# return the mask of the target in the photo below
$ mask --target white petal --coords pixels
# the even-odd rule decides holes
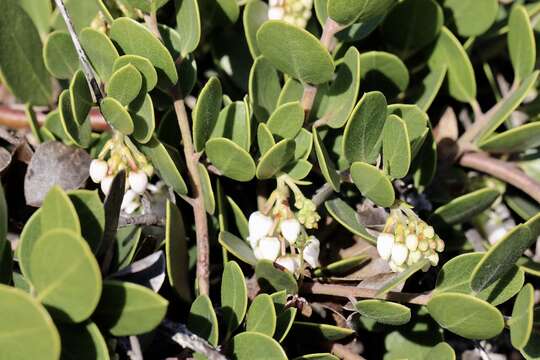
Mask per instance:
[[[128,214],[132,214],[135,211],[140,207],[140,203],[138,202],[132,201],[125,207],[124,212]]]
[[[121,206],[121,209],[124,210],[128,207],[128,205],[132,203],[133,201],[138,195],[136,192],[130,189],[124,194]]]
[[[112,184],[112,182],[114,178],[111,174],[110,176],[106,176],[101,182],[101,189],[103,193],[107,196],[109,194]]]
[[[315,268],[319,266],[320,243],[318,239],[313,236],[311,236],[308,240],[304,248],[303,253],[303,257],[306,262],[313,268]]]
[[[143,194],[145,191],[148,184],[148,178],[145,172],[143,171],[131,171],[128,178],[128,182],[130,186],[133,190],[134,191],[139,194]]]
[[[392,234],[386,233],[382,233],[378,236],[377,243],[377,249],[379,254],[382,259],[387,260],[390,258],[394,244],[394,237]]]
[[[268,12],[268,18],[271,20],[282,20],[284,17],[284,13],[285,15],[284,9],[281,7],[271,7]]]
[[[428,258],[432,266],[437,266],[437,265],[439,261],[439,255],[435,252],[433,252],[433,253],[427,256],[427,260]]]
[[[435,233],[433,227],[429,226],[428,226],[424,229],[423,234],[426,238],[430,238],[434,237]]]
[[[295,243],[297,239],[301,229],[301,226],[298,220],[294,219],[288,219],[281,222],[280,229],[283,236],[291,245]]]
[[[392,254],[391,258],[394,263],[399,266],[400,265],[404,264],[407,259],[408,255],[408,250],[406,246],[404,244],[398,243],[397,245],[396,243],[392,249]]]
[[[271,230],[273,225],[273,220],[269,217],[262,214],[262,213],[258,211],[251,214],[249,218],[249,234],[250,242],[256,242],[263,237],[267,236]]]
[[[108,170],[108,166],[106,161],[97,159],[93,159],[91,163],[89,169],[89,174],[91,178],[94,183],[99,183],[104,179],[107,174]]]
[[[297,256],[280,256],[276,261],[276,263],[280,265],[286,269],[293,274],[296,273],[299,267],[299,260]]]
[[[254,251],[255,257],[258,259],[266,259],[271,261],[275,261],[279,255],[281,247],[281,244],[278,238],[274,237],[265,237],[260,239],[258,244]]]
[[[412,251],[416,250],[418,246],[418,240],[417,236],[413,234],[408,234],[410,235],[407,235],[405,242],[408,249]]]

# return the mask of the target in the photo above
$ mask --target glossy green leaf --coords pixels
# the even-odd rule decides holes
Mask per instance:
[[[525,98],[537,80],[540,71],[535,71],[526,77],[516,89],[510,91],[501,101],[498,106],[490,117],[488,124],[484,126],[477,139],[481,141],[486,140],[508,117],[521,103]]]
[[[485,210],[489,208],[500,195],[498,190],[486,187],[461,196],[456,198],[444,205],[436,209],[433,214],[434,218],[438,219],[450,225],[457,224],[466,221],[470,221],[475,216],[481,213]]]
[[[382,141],[383,130],[387,114],[387,105],[386,100],[383,94],[379,92],[371,92],[365,94],[357,104],[350,117],[345,128],[342,149],[344,155],[350,163],[361,161],[371,163],[375,162],[378,156]]]
[[[318,99],[312,110],[313,116],[317,119],[324,119],[327,125],[333,128],[340,128],[345,124],[355,105],[360,87],[360,55],[358,51],[355,47],[350,47],[345,54],[337,67],[336,76],[331,85],[327,87],[321,86],[318,91]]]
[[[268,290],[272,292],[283,290],[286,290],[290,294],[296,294],[298,291],[298,285],[296,280],[290,272],[277,269],[272,262],[267,260],[259,260],[256,265],[255,272],[258,282],[262,289]]]
[[[255,176],[255,163],[248,152],[232,141],[225,138],[216,138],[209,140],[206,144],[206,153],[211,163],[226,176],[235,180],[244,182],[249,181]]]
[[[173,287],[180,298],[186,301],[191,300],[191,285],[189,279],[188,256],[187,237],[186,239],[185,228],[182,216],[179,210],[172,202],[168,201],[166,211],[165,245],[167,276],[170,285]]]
[[[391,8],[395,4],[396,0],[329,0],[327,6],[328,16],[337,22],[343,25],[350,25],[355,22],[364,22],[385,15]]]
[[[99,248],[103,234],[105,222],[105,214],[103,204],[100,199],[98,192],[88,190],[81,189],[77,190],[71,191],[68,194],[69,198],[75,209],[80,223],[81,232],[83,237],[88,243],[94,252]]]
[[[221,286],[221,307],[223,315],[223,321],[225,325],[225,336],[227,336],[235,330],[242,322],[246,313],[248,299],[246,282],[242,271],[236,262],[230,261],[225,264],[222,277]]]
[[[431,316],[438,322],[440,326],[456,334],[469,339],[489,339],[501,333],[504,327],[504,320],[502,315],[495,307],[484,301],[469,295],[454,293],[441,293],[433,296],[427,304],[427,308]]]
[[[50,74],[59,79],[70,79],[79,67],[79,59],[70,36],[67,32],[61,31],[55,31],[50,33],[45,42],[43,50],[43,56],[46,67]]]
[[[405,122],[399,117],[395,115],[390,115],[386,120],[383,131],[383,159],[385,171],[391,176],[398,179],[407,175],[411,162],[411,150],[409,142],[410,142]]]
[[[80,324],[57,324],[60,335],[62,347],[61,360],[110,360],[109,352],[106,341],[95,323],[90,321]]]
[[[331,325],[318,323],[299,321],[295,321],[293,325],[292,331],[296,334],[301,334],[304,336],[314,336],[320,339],[331,341],[335,341],[340,340],[355,333],[353,329],[347,328]]]
[[[187,326],[192,332],[206,340],[212,345],[216,346],[218,341],[218,321],[210,298],[206,295],[199,295],[192,304],[190,310],[187,322]]]
[[[81,31],[79,36],[81,44],[85,51],[94,69],[100,77],[102,81],[108,81],[112,74],[114,67],[114,63],[119,56],[118,52],[110,39],[103,32],[90,28],[86,28]]]
[[[266,122],[271,114],[274,110],[280,96],[281,88],[279,75],[275,67],[265,58],[261,56],[255,60],[250,71],[249,82],[249,96],[253,110],[253,113],[260,122]]]
[[[208,171],[204,165],[198,162],[198,171],[201,181],[202,193],[203,193],[205,209],[210,215],[214,214],[216,204],[215,203],[215,198],[210,178]]]
[[[210,137],[213,138],[227,138],[231,140],[242,147],[244,150],[249,151],[251,140],[251,124],[249,111],[246,104],[241,101],[236,101],[224,107],[220,112]]]
[[[395,195],[393,187],[391,182],[381,170],[369,164],[360,162],[354,162],[350,169],[353,182],[364,196],[368,198],[378,205],[384,207],[390,207],[394,203]]]
[[[390,98],[394,97],[406,90],[409,84],[409,75],[408,70],[401,60],[396,56],[390,53],[377,51],[370,51],[360,55],[360,74],[363,91],[380,91]]]
[[[199,6],[197,0],[175,0],[176,18],[176,30],[180,37],[181,48],[179,49],[182,57],[184,57],[196,49],[199,43],[201,34],[201,27],[199,10]]]
[[[331,185],[334,191],[339,192],[341,183],[340,175],[336,170],[336,168],[325,146],[318,133],[316,128],[313,128],[313,136],[316,154],[319,166],[320,169],[327,183]]]
[[[443,27],[438,38],[428,63],[431,68],[439,68],[446,65],[448,68],[448,90],[451,96],[459,101],[466,102],[470,102],[474,100],[476,96],[476,81],[474,71],[470,60],[467,54],[457,38],[445,27]]]
[[[25,103],[30,103],[34,105],[48,105],[51,99],[52,89],[50,79],[42,57],[42,45],[39,34],[30,17],[15,1],[3,1],[0,5],[0,12],[4,19],[0,24],[0,42],[2,46],[0,50],[0,70],[2,74],[2,81],[16,98]]]
[[[118,102],[125,106],[132,102],[140,93],[143,83],[143,77],[136,67],[130,64],[127,64],[114,72],[111,77],[107,85],[106,91],[108,96],[118,100]]]
[[[409,55],[426,46],[432,42],[438,35],[443,25],[444,21],[443,11],[436,1],[432,0],[409,0],[400,2],[395,6],[391,10],[386,17],[382,29],[386,42],[405,56]]]
[[[194,110],[193,111],[193,140],[196,151],[202,151],[211,135],[217,122],[221,107],[222,99],[222,89],[220,81],[217,77],[212,77],[205,85],[200,93]]]
[[[373,244],[376,244],[376,238],[368,232],[363,224],[359,220],[358,215],[355,210],[342,200],[338,198],[326,201],[325,206],[326,209],[332,217],[348,230],[354,234],[359,236],[365,240]]]
[[[246,316],[246,331],[262,333],[271,337],[273,336],[276,329],[276,323],[277,319],[272,298],[267,294],[258,294],[255,298],[250,306]]]
[[[150,61],[146,58],[136,55],[124,55],[117,58],[114,62],[113,69],[113,73],[115,73],[122,68],[127,65],[131,65],[135,67],[140,73],[144,79],[144,83],[142,84],[142,88],[148,91],[152,90],[156,85],[158,80],[156,71],[154,67]]]
[[[0,318],[2,318],[0,325],[0,346],[2,350],[3,357],[7,359],[32,359],[55,360],[60,358],[61,344],[59,334],[49,314],[36,299],[23,291],[15,288],[0,284]],[[31,346],[20,346],[24,344],[31,344]]]
[[[149,94],[145,94],[144,96],[138,98],[128,106],[128,111],[132,119],[134,128],[133,132],[131,135],[134,139],[140,143],[147,143],[151,139],[155,129],[155,118],[153,101]]]
[[[510,153],[523,151],[540,146],[540,122],[534,122],[532,123],[526,124],[503,132],[490,137],[480,143],[479,145],[482,150],[494,153]]]
[[[123,50],[127,54],[133,54],[145,57],[152,62],[157,71],[160,78],[160,84],[164,86],[170,86],[178,81],[178,76],[174,62],[170,54],[163,44],[144,26],[129,18],[123,17],[115,20],[110,30],[111,39],[115,41]]]
[[[91,129],[89,120],[85,120],[82,124],[78,123],[73,112],[74,107],[71,102],[70,90],[64,90],[59,97],[59,106],[61,126],[64,135],[74,144],[80,147],[87,147],[91,140]]]
[[[239,259],[251,265],[255,265],[257,263],[257,259],[256,259],[252,249],[249,244],[245,241],[226,231],[222,231],[220,234],[218,239],[220,244],[229,252],[236,256]]]
[[[257,179],[268,179],[274,176],[292,160],[294,156],[295,142],[289,139],[284,139],[270,148],[259,160],[256,170]]]
[[[332,58],[328,52],[312,34],[300,28],[282,21],[272,20],[264,23],[259,29],[257,33],[257,40],[258,46],[262,54],[279,70],[295,78],[307,83],[318,84],[326,82],[332,78],[334,71],[334,66]],[[289,41],[283,41],[284,38]]]
[[[532,334],[534,310],[534,289],[531,284],[527,284],[522,289],[516,298],[513,308],[511,318],[508,322],[510,329],[511,342],[514,347],[518,349],[521,349],[526,346]]]
[[[71,109],[74,118],[79,125],[83,125],[93,105],[93,100],[91,92],[83,72],[82,70],[78,70],[73,77],[69,89]]]
[[[411,312],[409,308],[400,304],[376,299],[360,300],[354,304],[356,310],[363,316],[373,319],[379,323],[391,325],[402,325],[408,323],[411,318]]]
[[[130,114],[124,106],[116,99],[111,97],[107,97],[101,101],[100,106],[100,110],[104,117],[111,126],[116,130],[120,132],[125,135],[130,135],[134,130],[134,126],[133,121]]]
[[[524,281],[524,271],[513,265],[511,270],[486,288],[479,292],[474,292],[470,286],[470,275],[483,256],[481,253],[467,253],[455,257],[444,264],[437,277],[437,281],[435,291],[438,293],[447,292],[469,294],[486,301],[496,306],[505,302],[517,294],[523,285]]]
[[[250,332],[244,332],[235,336],[232,340],[231,345],[232,355],[231,359],[236,360],[250,360],[257,359],[280,360],[287,360],[287,355],[281,347],[275,340],[268,336],[260,333]]]
[[[188,191],[185,183],[179,171],[179,168],[163,144],[158,141],[154,136],[150,141],[145,144],[139,144],[139,148],[143,153],[144,155],[148,157],[164,181],[179,195],[186,195]]]
[[[277,341],[281,343],[285,339],[289,333],[296,317],[297,312],[297,308],[286,308],[277,316],[276,327],[275,334],[274,332],[274,337]]]
[[[36,242],[30,255],[30,266],[31,280],[37,295],[37,299],[45,305],[54,318],[66,322],[81,322],[88,318],[95,309],[101,295],[102,283],[100,268],[87,243],[82,237],[73,231],[63,228],[45,231]],[[47,211],[43,210],[42,221],[46,218]]]
[[[268,6],[265,2],[258,0],[254,0],[247,3],[244,9],[243,18],[244,31],[247,43],[251,54],[254,59],[260,55],[260,51],[258,48],[256,35],[258,30],[263,23],[268,20]]]
[[[534,70],[536,61],[536,50],[535,37],[528,14],[524,6],[516,4],[510,12],[508,23],[509,30],[508,35],[508,48],[515,75],[515,82],[525,78]]]
[[[299,102],[291,102],[279,106],[271,115],[266,124],[271,133],[279,137],[289,139],[295,137],[301,129],[304,122],[304,111]]]
[[[509,271],[523,253],[529,246],[532,240],[531,236],[531,232],[527,226],[523,224],[517,226],[505,235],[505,237],[492,246],[476,266],[471,276],[471,288],[478,292],[486,288]]]
[[[168,301],[163,298],[146,287],[132,283],[113,280],[105,280],[103,284],[103,292],[100,300],[93,317],[98,325],[102,328],[107,329],[109,333],[115,336],[129,336],[143,334],[152,330],[159,325],[165,316],[168,304]]]
[[[463,37],[477,36],[485,32],[489,29],[496,19],[499,8],[498,0],[445,0],[443,4],[445,8],[448,12],[458,33]]]

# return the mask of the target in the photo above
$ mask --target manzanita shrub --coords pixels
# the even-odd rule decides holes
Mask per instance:
[[[540,254],[540,131],[536,39],[540,2],[523,0],[65,0],[0,0],[0,164],[3,187],[0,197],[0,359],[309,359],[408,359],[515,358],[540,359],[539,300]]]

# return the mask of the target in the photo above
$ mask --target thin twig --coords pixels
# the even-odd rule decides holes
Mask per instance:
[[[316,205],[314,206],[318,207],[324,203],[334,192],[334,191],[332,187],[329,183],[326,183],[318,189],[316,191],[311,200]]]
[[[370,289],[351,286],[349,286],[317,283],[315,282],[303,282],[302,289],[303,294],[310,294],[327,295],[348,298],[352,297],[357,298],[371,298],[382,299],[399,302],[414,304],[424,305],[431,299],[431,293],[413,293],[389,292],[380,296],[376,296],[378,289]]]
[[[512,185],[518,189],[524,192],[540,203],[540,183],[529,176],[516,166],[508,162],[496,159],[486,155],[488,154],[471,152],[470,153],[463,154],[459,160],[459,164],[464,167],[470,168],[488,174],[504,181]]]
[[[180,94],[175,93],[173,96],[175,100],[174,105],[183,142],[184,155],[193,191],[192,201],[195,223],[197,251],[197,283],[200,294],[209,294],[209,250],[208,227],[201,180],[198,170],[198,158],[194,149],[189,121],[184,101]]]
[[[165,219],[157,216],[153,214],[141,214],[143,215],[128,216],[130,217],[122,216],[120,217],[118,227],[124,227],[130,225],[161,226],[165,226]]]
[[[168,333],[172,334],[172,340],[174,341],[184,348],[186,348],[204,355],[210,360],[226,360],[228,359],[204,339],[190,332],[184,324],[176,324],[170,321],[165,320],[162,325]]]

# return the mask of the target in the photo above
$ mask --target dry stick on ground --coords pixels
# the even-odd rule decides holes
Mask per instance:
[[[358,298],[381,299],[404,303],[424,305],[431,299],[431,293],[415,293],[389,292],[380,296],[376,296],[378,289],[371,289],[340,285],[326,284],[311,282],[304,282],[302,285],[302,294],[308,294],[327,295],[348,298],[353,297]]]
[[[171,336],[174,341],[184,348],[186,348],[204,355],[210,360],[227,360],[227,358],[205,340],[189,331],[185,325],[181,324],[176,324],[170,321],[165,320],[162,325]]]

